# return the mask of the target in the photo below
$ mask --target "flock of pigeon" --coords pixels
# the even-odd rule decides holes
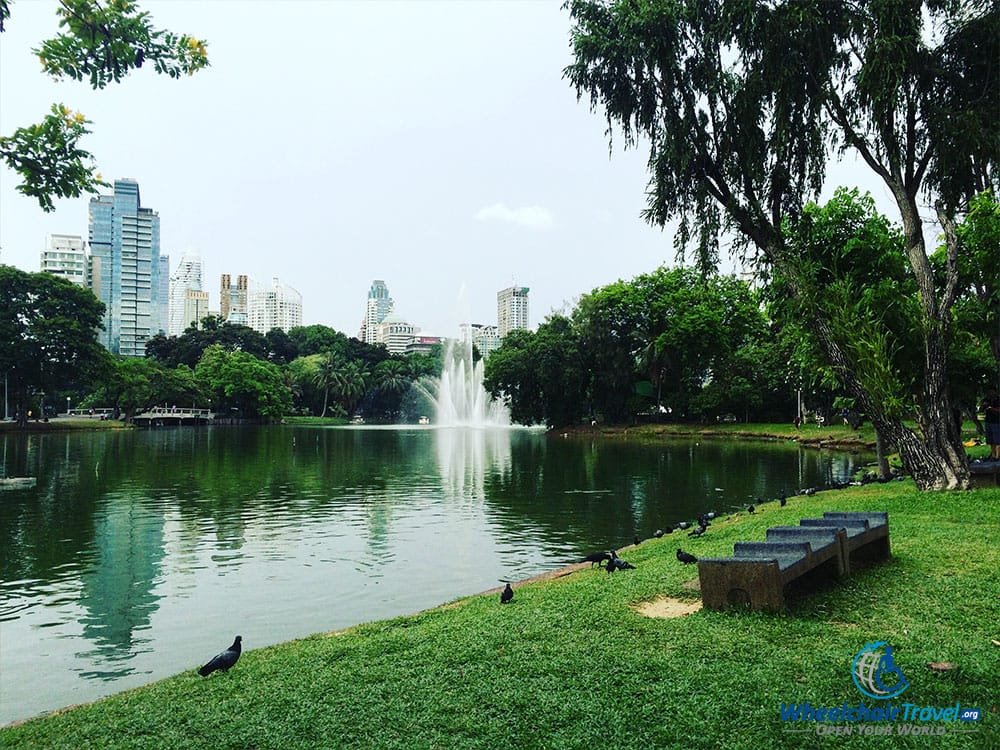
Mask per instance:
[[[660,538],[678,531],[688,531],[687,536],[693,538],[700,537],[706,533],[713,520],[721,516],[713,511],[699,515],[694,522],[682,521],[663,529],[657,529],[653,534],[653,538]],[[605,567],[609,574],[619,570],[634,569],[635,566],[621,559],[614,550],[591,553],[579,562],[590,562],[592,566]],[[679,547],[676,550],[676,559],[683,564],[696,564],[699,558]],[[744,507],[751,515],[765,501],[758,497],[755,502]],[[782,508],[787,504],[787,495],[783,490],[776,500]],[[803,495],[813,495],[817,491],[816,487],[799,491]],[[838,489],[848,484],[834,485],[829,489]],[[633,541],[634,545],[638,545],[640,541],[636,536]]]
[[[682,521],[663,529],[658,529],[653,533],[653,538],[661,538],[676,531],[688,531],[688,537],[696,538],[705,534],[712,521],[720,517],[714,510],[698,516],[694,522]],[[204,677],[216,671],[226,672],[235,665],[241,654],[241,636],[237,635],[233,643],[229,648],[215,656],[199,670],[199,674]],[[610,575],[618,570],[635,570],[635,566],[619,557],[615,549],[593,553],[583,558],[580,562],[590,562],[592,566],[604,567]],[[676,551],[676,559],[683,564],[697,564],[698,558],[678,547]],[[511,603],[515,595],[510,581],[502,580],[506,584],[500,595],[501,604]],[[765,501],[758,497],[755,503],[747,505],[745,509],[750,515]],[[825,489],[841,489],[855,483],[844,482],[831,485]],[[788,498],[783,490],[777,499],[780,506],[785,507]],[[809,488],[798,491],[800,495],[814,495],[818,488]],[[635,536],[633,540],[634,545],[638,545],[641,541]],[[900,478],[896,472],[889,480]],[[869,479],[867,481],[886,481]]]

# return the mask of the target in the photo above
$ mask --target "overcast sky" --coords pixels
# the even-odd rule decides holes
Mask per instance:
[[[0,40],[0,134],[40,121],[54,101],[83,112],[94,124],[83,146],[94,154],[104,180],[131,177],[139,182],[142,204],[160,214],[162,252],[170,255],[172,270],[186,249],[199,249],[212,310],[219,309],[219,274],[247,274],[263,283],[277,277],[303,294],[304,319],[356,335],[372,279],[385,279],[399,315],[428,332],[451,336],[459,321],[463,287],[473,322],[496,323],[496,292],[514,283],[529,287],[531,326],[591,289],[674,262],[671,234],[643,223],[646,151],[609,151],[603,118],[577,97],[561,73],[570,60],[568,13],[555,2],[402,2],[248,2],[204,0],[141,1],[156,26],[206,39],[212,67],[177,81],[144,69],[122,83],[94,93],[85,83],[48,80],[30,49],[56,32],[55,1],[18,0]],[[59,201],[50,215],[15,191],[16,175],[0,168],[0,262],[37,272],[46,233],[87,234],[88,198]]]

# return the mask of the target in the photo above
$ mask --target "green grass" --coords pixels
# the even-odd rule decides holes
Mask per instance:
[[[282,423],[294,425],[332,425],[339,426],[348,424],[350,422],[346,418],[340,417],[296,416],[287,416],[282,419]]]
[[[95,431],[104,430],[131,429],[130,425],[118,420],[103,420],[86,417],[59,417],[46,421],[30,421],[22,428],[12,421],[0,421],[0,432],[50,432],[91,430]]]
[[[0,745],[6,748],[513,748],[689,748],[864,747],[1000,747],[1000,586],[999,581],[1000,489],[921,494],[907,481],[792,498],[784,510],[770,502],[752,516],[741,514],[714,524],[703,538],[667,537],[621,553],[638,569],[609,575],[597,569],[518,587],[512,604],[501,606],[496,595],[469,597],[435,610],[245,653],[231,673],[199,678],[194,661],[173,678],[0,731]],[[639,616],[630,606],[663,595],[692,600],[698,595],[684,586],[697,572],[676,562],[673,554],[680,541],[697,555],[725,555],[737,540],[762,540],[767,527],[832,510],[889,510],[893,559],[795,601],[781,614],[703,611],[671,620]],[[911,686],[897,701],[933,706],[964,705],[985,710],[978,734],[922,738],[832,737],[787,733],[779,717],[779,703],[806,702],[821,706],[857,705],[862,699],[849,676],[852,657],[868,642],[888,640]],[[930,671],[927,662],[953,662],[958,668],[942,673]]]

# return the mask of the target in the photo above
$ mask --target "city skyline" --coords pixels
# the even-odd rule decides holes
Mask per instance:
[[[104,180],[133,176],[164,221],[162,251],[173,259],[198,249],[213,298],[215,281],[226,271],[265,280],[278,276],[304,295],[303,323],[321,323],[353,336],[359,328],[357,301],[374,278],[391,277],[396,306],[424,330],[445,336],[457,331],[462,288],[473,302],[471,320],[493,320],[496,290],[531,279],[535,322],[593,288],[644,272],[674,258],[671,236],[642,223],[645,154],[634,151],[609,157],[604,124],[561,78],[569,59],[569,16],[554,4],[290,2],[263,6],[261,13],[237,13],[231,3],[140,2],[158,27],[207,39],[211,67],[174,81],[144,68],[120,84],[98,92],[74,81],[55,83],[41,73],[31,48],[58,31],[54,1],[14,4],[0,50],[0,134],[38,121],[57,100],[94,122],[83,146],[93,153]],[[15,191],[16,175],[0,171],[0,261],[34,271],[47,233],[85,234],[87,197],[57,200],[51,215]],[[279,54],[261,53],[260,38]]]
[[[0,134],[40,121],[54,101],[81,112],[94,124],[81,146],[93,153],[105,181],[127,174],[143,185],[143,198],[165,218],[161,252],[177,259],[190,250],[201,251],[206,280],[233,271],[263,280],[278,276],[304,295],[303,323],[321,323],[353,336],[359,328],[357,301],[373,278],[391,277],[396,305],[424,330],[449,336],[462,320],[492,321],[496,291],[523,282],[532,286],[532,326],[596,288],[676,263],[672,228],[652,228],[642,220],[648,176],[645,143],[627,151],[618,132],[609,150],[606,121],[574,92],[561,71],[572,62],[569,14],[557,3],[323,2],[262,3],[260,13],[239,13],[233,3],[141,1],[156,26],[206,39],[211,67],[176,81],[144,68],[121,83],[96,92],[80,82],[54,82],[42,74],[32,49],[58,31],[54,0],[13,4],[0,47]],[[0,262],[34,271],[47,234],[86,234],[88,197],[56,200],[52,214],[16,191],[17,174],[0,169]],[[873,186],[866,169],[849,160],[834,170],[824,196],[839,184]],[[899,219],[883,186],[868,187],[889,218]],[[473,307],[462,310],[463,289]]]

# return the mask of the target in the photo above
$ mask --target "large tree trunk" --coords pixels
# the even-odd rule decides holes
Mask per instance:
[[[967,489],[970,483],[970,475],[958,428],[953,417],[948,394],[946,367],[946,346],[942,349],[943,337],[928,330],[936,327],[931,324],[925,328],[925,361],[924,398],[920,408],[923,438],[903,424],[900,418],[889,413],[883,404],[875,400],[864,386],[854,363],[838,342],[827,319],[818,311],[810,322],[829,361],[838,371],[850,393],[858,400],[884,442],[898,451],[905,471],[912,476],[920,490]],[[803,299],[802,280],[796,277],[793,265],[784,265],[794,293]]]

